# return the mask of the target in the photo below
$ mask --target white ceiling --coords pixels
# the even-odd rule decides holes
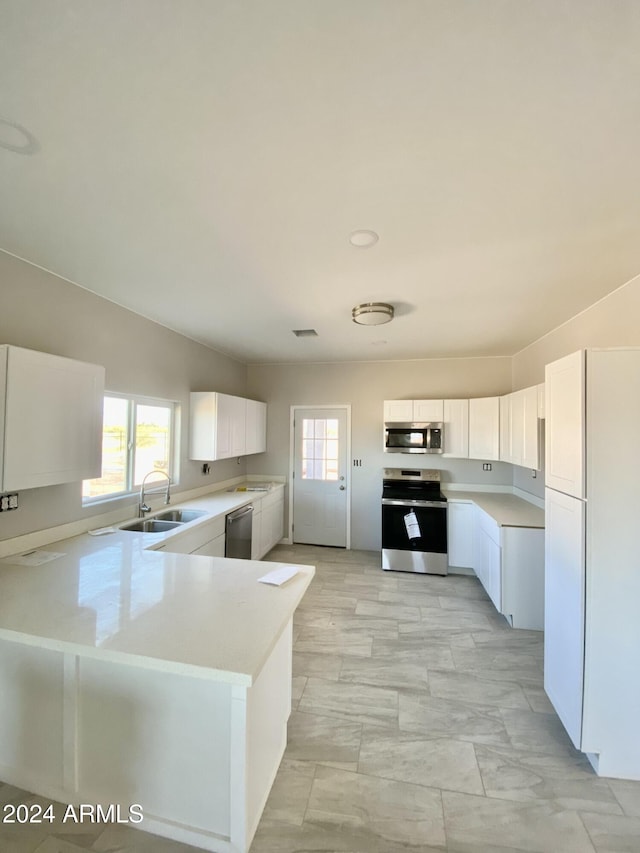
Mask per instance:
[[[28,129],[35,151],[19,154],[0,146],[0,247],[215,348],[249,362],[393,359],[472,355],[510,355],[640,273],[640,2],[634,0],[88,0],[0,0],[0,118]],[[397,308],[394,322],[374,329],[352,324],[351,307],[365,301],[388,301]],[[372,249],[353,248],[347,238],[354,229],[374,229],[381,237]],[[0,124],[0,141],[22,144],[17,129]],[[319,337],[297,339],[291,329],[316,328]]]

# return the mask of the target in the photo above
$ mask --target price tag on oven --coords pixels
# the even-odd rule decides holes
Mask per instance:
[[[421,534],[417,517],[414,511],[412,511],[404,515],[404,520],[407,533],[409,539],[416,539],[421,537]]]

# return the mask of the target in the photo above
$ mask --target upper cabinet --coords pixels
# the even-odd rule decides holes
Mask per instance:
[[[413,400],[413,420],[417,422],[443,422],[443,400]]]
[[[444,400],[443,412],[444,434],[444,456],[460,458],[468,458],[469,454],[469,400],[465,399]]]
[[[541,383],[536,386],[537,387],[538,407],[538,419],[545,419],[545,383]]]
[[[384,421],[405,423],[416,422],[443,422],[443,400],[392,400],[390,401],[384,401]]]
[[[102,425],[105,370],[100,366],[9,345],[1,345],[0,350],[0,492],[28,489],[100,477],[102,461]]]
[[[455,458],[468,458],[486,460],[498,460],[533,469],[540,469],[539,445],[540,429],[539,418],[544,417],[544,406],[541,398],[544,394],[544,384],[523,389],[500,397],[489,397],[466,399],[384,401],[384,422],[415,422],[442,421],[444,425],[444,456]]]
[[[487,397],[469,399],[469,458],[488,460],[499,460],[499,452],[500,436],[499,425],[500,397]]]
[[[500,460],[531,469],[540,469],[539,448],[539,439],[540,427],[538,419],[539,403],[537,385],[511,393],[500,398]]]
[[[585,450],[585,351],[578,351],[547,365],[545,371],[545,411],[547,424],[545,450],[545,486],[578,498],[585,498],[584,468]]]
[[[246,440],[245,453],[248,454],[258,453],[266,451],[266,403],[253,400],[246,400]]]
[[[266,449],[266,404],[231,395],[214,392],[192,392],[190,396],[190,459],[204,461],[213,461],[226,458],[262,452]]]

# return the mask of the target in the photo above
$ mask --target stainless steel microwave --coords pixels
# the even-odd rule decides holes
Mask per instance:
[[[403,453],[444,453],[444,431],[443,422],[411,423],[386,422],[384,430],[384,452]]]

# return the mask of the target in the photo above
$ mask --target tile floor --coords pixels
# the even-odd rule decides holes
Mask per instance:
[[[293,705],[287,749],[250,853],[575,853],[640,853],[640,783],[597,778],[585,758],[573,748],[542,690],[542,634],[512,630],[496,612],[476,579],[457,575],[445,578],[381,572],[379,553],[281,545],[269,554],[269,560],[315,564],[318,572],[294,619]],[[0,825],[0,853],[195,853],[195,849],[120,826],[90,830],[78,825],[75,833]],[[26,793],[0,785],[0,802],[26,802]]]

